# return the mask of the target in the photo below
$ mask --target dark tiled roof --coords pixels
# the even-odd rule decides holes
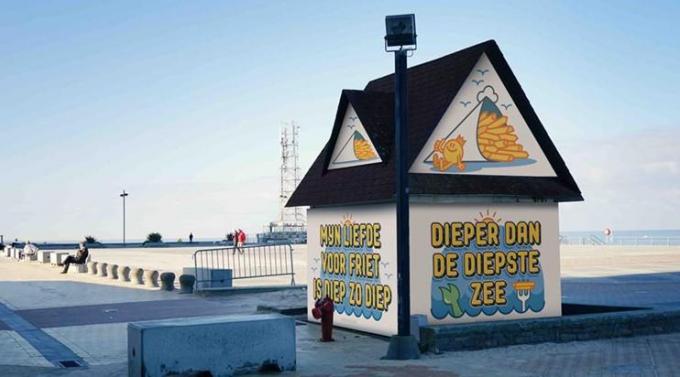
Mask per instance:
[[[539,200],[576,201],[583,200],[580,191],[509,67],[495,41],[491,40],[408,69],[409,151],[409,167],[411,165],[435,128],[449,105],[482,54],[486,53],[555,172],[557,177],[525,177],[451,174],[409,174],[409,186],[411,194],[522,198]],[[389,201],[394,200],[394,160],[391,155],[394,140],[393,119],[393,99],[394,75],[389,75],[369,82],[364,91],[346,90],[342,92],[331,137],[288,202],[287,206],[316,206]],[[353,105],[383,162],[374,164],[331,170],[326,169],[349,102]]]

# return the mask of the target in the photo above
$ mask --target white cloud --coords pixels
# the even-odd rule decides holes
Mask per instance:
[[[483,97],[488,97],[492,102],[496,103],[498,100],[498,94],[497,94],[492,86],[486,85],[482,91],[478,92],[477,97],[477,101],[480,102],[485,98]]]
[[[586,141],[574,141],[558,146],[572,174],[579,185],[585,199],[584,203],[566,203],[561,205],[562,225],[563,230],[597,230],[609,226],[619,229],[659,229],[680,228],[680,155],[677,151],[677,143],[680,138],[680,129],[646,131],[645,133],[628,133],[614,134],[606,138]]]

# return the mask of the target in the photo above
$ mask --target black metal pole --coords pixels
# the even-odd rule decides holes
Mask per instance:
[[[125,204],[126,198],[129,194],[124,191],[123,189],[123,193],[119,195],[121,196],[123,200],[123,246],[127,245],[126,244],[126,208]]]
[[[126,195],[123,195],[123,243],[125,246],[126,242],[126,218],[125,220],[126,214],[125,203],[126,199]]]
[[[395,164],[395,174],[397,250],[397,296],[398,300],[397,315],[398,328],[397,335],[392,336],[385,358],[395,360],[419,359],[418,343],[411,333],[410,319],[410,270],[409,247],[410,231],[409,224],[408,153],[407,70],[407,51],[398,49],[395,53],[395,114],[395,148],[394,152]]]
[[[408,117],[407,100],[407,52],[403,50],[395,51],[395,122],[396,202],[397,210],[396,217],[397,239],[397,259],[398,319],[398,336],[410,336],[410,272],[409,249],[409,204],[408,181]]]

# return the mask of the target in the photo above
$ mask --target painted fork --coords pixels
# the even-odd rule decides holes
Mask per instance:
[[[522,312],[526,312],[526,302],[529,298],[531,294],[531,290],[517,290],[516,293],[518,298],[522,304]]]

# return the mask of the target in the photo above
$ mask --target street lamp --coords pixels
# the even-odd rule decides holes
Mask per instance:
[[[419,358],[419,351],[417,342],[410,329],[410,277],[409,254],[409,206],[408,183],[408,127],[407,120],[407,53],[416,49],[416,37],[415,18],[414,14],[387,16],[385,20],[386,27],[385,46],[386,51],[395,53],[395,98],[394,107],[395,135],[396,197],[397,258],[398,324],[398,334],[391,338],[385,359],[402,360]]]
[[[123,243],[125,246],[126,242],[126,231],[125,220],[126,222],[125,216],[126,218],[125,209],[126,208],[125,206],[126,198],[129,194],[124,191],[126,190],[123,190],[122,194],[120,194],[121,199],[122,197],[123,203]]]

